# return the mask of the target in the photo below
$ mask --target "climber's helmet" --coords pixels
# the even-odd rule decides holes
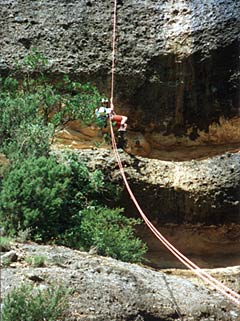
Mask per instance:
[[[102,98],[101,101],[101,103],[105,105],[109,103],[108,99],[104,98]]]

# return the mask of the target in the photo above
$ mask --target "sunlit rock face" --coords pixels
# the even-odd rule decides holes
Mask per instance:
[[[192,142],[199,137],[199,130],[206,130],[211,123],[218,122],[220,115],[225,119],[238,115],[239,91],[239,44],[238,40],[239,32],[240,2],[235,0],[198,0],[186,1],[182,0],[170,1],[123,0],[118,2],[117,17],[115,88],[115,108],[129,116],[129,129],[142,134],[152,150],[155,139],[150,134],[161,133],[164,137],[157,141],[164,145],[166,136],[172,135],[179,137],[185,134]],[[0,66],[1,71],[12,69],[14,60],[24,56],[31,48],[36,47],[48,57],[50,64],[49,71],[53,76],[64,72],[81,81],[93,81],[105,94],[110,94],[111,66],[111,54],[113,1],[93,0],[86,1],[44,0],[29,1],[0,0],[1,41]]]
[[[8,266],[4,265],[1,269],[1,298],[5,298],[10,291],[22,284],[34,284],[34,289],[41,290],[60,284],[65,288],[70,289],[74,295],[67,296],[68,309],[64,315],[65,320],[103,321],[117,321],[121,320],[142,321],[163,321],[196,320],[200,321],[215,320],[222,320],[235,321],[239,320],[240,312],[238,308],[218,293],[206,287],[191,275],[191,279],[187,280],[188,273],[184,271],[169,271],[165,273],[134,264],[118,261],[114,259],[96,255],[90,252],[82,252],[64,247],[38,245],[33,243],[24,244],[18,243],[11,247],[11,252],[5,253],[5,257],[13,252],[17,258],[17,262],[13,262]],[[239,278],[240,272],[238,267],[211,271],[211,274],[226,285],[238,292],[239,286]],[[34,267],[27,263],[27,258],[36,256],[36,252],[47,261],[46,266],[42,267]]]
[[[143,211],[148,214],[152,221],[159,225],[167,223],[182,224],[204,224],[208,225],[215,224],[229,225],[234,224],[240,224],[240,153],[227,153],[207,159],[178,162],[174,162],[164,161],[137,156],[133,156],[121,151],[120,156],[126,176],[131,188]],[[100,169],[110,181],[120,187],[125,186],[112,150],[100,149],[89,149],[76,151],[79,161],[84,162],[90,170]],[[122,192],[119,200],[113,199],[109,199],[109,206],[116,206],[116,203],[126,211],[127,215],[139,217],[139,213],[128,193],[127,189],[123,188]],[[59,149],[52,151],[59,161],[63,161],[64,152]]]

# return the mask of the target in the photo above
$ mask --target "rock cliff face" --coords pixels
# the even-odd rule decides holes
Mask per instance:
[[[240,264],[239,252],[240,248],[239,236],[240,220],[240,153],[228,153],[208,159],[179,162],[160,161],[127,154],[122,151],[120,155],[129,184],[142,209],[155,226],[181,251],[203,267],[218,267],[236,265]],[[140,217],[138,212],[124,186],[113,152],[109,150],[96,148],[76,151],[80,161],[84,162],[91,169],[101,169],[112,182],[123,188],[122,196],[120,200],[113,199],[109,205],[125,208],[125,215],[132,217]],[[138,232],[141,237],[149,245],[149,252],[147,257],[152,265],[159,268],[166,267],[182,267],[171,256],[166,254],[166,250],[143,223],[139,228]],[[61,159],[63,153],[58,150],[54,152]]]
[[[197,136],[197,128],[206,129],[211,122],[218,121],[219,116],[232,117],[238,114],[239,87],[238,89],[239,47],[238,39],[239,31],[240,2],[233,0],[196,0],[190,1],[178,0],[174,1],[166,0],[157,1],[135,0],[118,1],[117,47],[116,58],[116,82],[115,91],[117,106],[128,114],[130,127],[143,133],[152,131],[180,135],[190,128],[189,137],[194,140]],[[50,62],[50,73],[57,75],[63,71],[80,80],[90,80],[108,95],[110,84],[112,21],[113,1],[95,0],[83,1],[47,0],[21,0],[0,0],[0,38],[1,44],[0,71],[11,69],[14,59],[24,56],[32,47],[36,47],[48,57]]]
[[[239,64],[240,2],[236,0],[118,0],[118,10],[115,97],[115,107],[129,117],[127,138],[129,155],[121,154],[129,181],[141,205],[157,226],[163,226],[177,244],[177,238],[181,236],[180,250],[194,254],[229,256],[229,266],[233,262],[231,253],[238,255],[235,263],[239,265],[239,160],[239,154],[227,154],[207,160],[177,163],[160,161],[154,159],[185,160],[218,154],[231,149],[239,149],[240,136],[239,97]],[[67,258],[54,271],[47,268],[38,269],[37,274],[47,282],[52,278],[64,279],[66,284],[73,287],[79,295],[72,299],[72,320],[120,320],[133,321],[182,320],[181,314],[188,320],[238,320],[238,312],[214,294],[209,298],[206,291],[187,281],[169,278],[162,274],[111,260],[90,257],[86,254],[67,253],[65,249],[58,256]],[[14,70],[14,61],[26,55],[33,46],[46,55],[50,63],[48,73],[55,79],[62,71],[81,81],[91,81],[108,96],[110,91],[111,47],[113,0],[0,0],[0,74]],[[112,181],[119,183],[120,177],[113,156],[109,151],[87,150],[79,153],[79,158],[87,162],[89,167],[104,169]],[[65,143],[77,148],[92,147],[98,135],[97,128],[82,128],[80,123],[75,123],[60,137],[66,139]],[[22,279],[29,279],[28,274],[34,272],[23,264],[25,256],[40,250],[26,246],[19,246],[23,256],[19,261]],[[4,269],[3,274],[4,282],[12,281],[11,286],[20,280],[17,269]],[[126,194],[119,205],[125,207],[128,215],[137,215]],[[141,231],[151,247],[159,255],[163,252],[147,232]],[[151,160],[132,155],[138,155],[156,158]],[[184,225],[184,238],[181,234],[181,224]],[[201,224],[206,225],[205,230],[198,229]],[[221,234],[214,224],[220,224]],[[76,308],[81,315],[73,315]],[[211,150],[204,148],[211,144]],[[102,138],[96,142],[101,145]],[[183,149],[184,145],[191,149]]]
[[[204,223],[208,225],[215,224],[223,224],[240,223],[240,217],[239,213],[240,207],[239,197],[240,189],[240,153],[227,153],[223,155],[200,161],[171,162],[154,160],[138,157],[122,152],[120,155],[126,175],[132,189],[144,210],[158,223],[189,223],[193,224]],[[124,186],[113,152],[103,149],[87,150],[76,151],[80,161],[84,162],[91,169],[101,169],[112,182]],[[128,213],[138,213],[133,204],[127,192],[123,196],[120,205],[124,207]],[[55,152],[61,157],[62,152]]]

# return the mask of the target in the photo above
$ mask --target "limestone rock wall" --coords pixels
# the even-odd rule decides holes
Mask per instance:
[[[130,155],[122,151],[120,154],[125,173],[131,188],[144,212],[154,221],[158,224],[167,223],[186,224],[197,224],[199,223],[209,225],[214,224],[223,225],[240,223],[240,153],[229,153],[203,160],[196,160],[180,162],[176,162],[162,161],[154,159],[147,159],[142,157]],[[75,152],[80,161],[85,163],[91,169],[102,169],[109,180],[123,188],[121,200],[117,201],[118,206],[125,208],[127,215],[139,217],[138,212],[124,187],[120,172],[113,152],[105,149],[88,149]],[[61,161],[63,153],[59,151],[53,151]],[[114,198],[111,205],[116,207],[116,201]]]
[[[239,88],[238,73],[240,3],[235,0],[194,0],[190,1],[178,0],[124,0],[118,2],[118,11],[115,96],[117,107],[128,114],[131,129],[143,132],[147,129],[167,134],[172,133],[180,135],[189,127],[204,129],[213,121],[218,120],[219,116],[231,117],[238,114]],[[78,0],[74,1],[58,0],[0,0],[0,72],[12,70],[14,60],[24,56],[32,47],[36,47],[48,57],[50,64],[50,71],[53,75],[64,72],[82,81],[87,80],[93,82],[108,95],[110,90],[111,46],[113,1],[105,0]],[[193,131],[192,140],[198,135]]]

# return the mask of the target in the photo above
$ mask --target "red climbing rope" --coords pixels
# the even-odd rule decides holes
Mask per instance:
[[[117,0],[115,0],[114,3],[113,21],[113,25],[112,40],[112,60],[111,77],[111,89],[110,106],[113,110],[114,108],[113,100],[114,94],[114,82],[115,64],[115,49],[116,35],[116,31],[117,13]]]
[[[165,246],[174,256],[188,268],[192,271],[200,278],[215,289],[221,293],[235,304],[240,307],[240,295],[226,286],[206,272],[199,267],[189,259],[180,252],[159,232],[149,220],[142,210],[131,189],[127,180],[120,157],[118,151],[115,138],[113,127],[111,120],[110,121],[110,126],[112,141],[113,150],[124,182],[128,192],[132,200],[146,224],[152,232]],[[112,73],[111,92],[111,96],[110,100],[111,104],[111,108],[114,109],[113,99],[114,93],[114,83],[115,61],[115,48],[116,28],[117,4],[117,0],[114,0],[113,26],[112,47]]]

